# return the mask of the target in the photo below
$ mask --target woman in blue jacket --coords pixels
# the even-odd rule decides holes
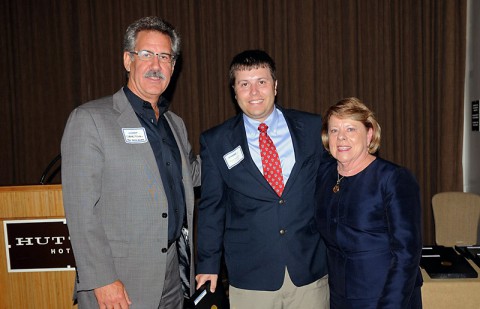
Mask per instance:
[[[317,200],[319,204],[316,213],[316,221],[327,247],[331,308],[345,309],[350,308],[421,308],[421,291],[422,279],[419,267],[422,246],[421,229],[421,211],[419,187],[413,175],[406,169],[393,163],[374,156],[380,145],[380,126],[372,113],[358,98],[346,98],[329,108],[325,115],[322,131],[322,140],[325,147],[336,160],[321,166],[318,174],[317,187]]]

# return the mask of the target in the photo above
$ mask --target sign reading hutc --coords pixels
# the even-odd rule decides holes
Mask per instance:
[[[46,219],[44,220],[18,220],[4,221],[5,241],[6,246],[7,266],[9,272],[28,272],[51,271],[74,270],[75,263],[68,230],[65,219]]]

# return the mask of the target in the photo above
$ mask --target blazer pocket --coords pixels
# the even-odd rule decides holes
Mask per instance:
[[[248,229],[232,228],[227,228],[225,232],[225,237],[224,235],[225,242],[226,244],[231,243],[243,244],[247,244],[251,242],[251,238]]]

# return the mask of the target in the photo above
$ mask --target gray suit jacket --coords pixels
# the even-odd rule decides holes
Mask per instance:
[[[157,308],[163,288],[166,264],[168,209],[166,195],[152,149],[148,142],[136,143],[127,142],[122,129],[142,127],[122,89],[113,95],[87,103],[75,109],[70,115],[62,140],[62,178],[64,206],[78,273],[77,284],[77,291],[88,291],[94,296],[91,290],[111,283],[118,279],[124,283],[133,303],[143,308]],[[198,157],[191,155],[191,147],[188,141],[186,128],[181,118],[171,112],[167,112],[166,117],[171,127],[181,155],[182,163],[182,173],[187,211],[191,252],[194,247],[192,242],[194,201],[193,187],[200,184],[200,163]],[[192,291],[194,288],[194,268],[191,262],[190,282]]]

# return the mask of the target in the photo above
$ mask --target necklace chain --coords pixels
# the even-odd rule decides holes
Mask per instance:
[[[337,180],[335,185],[332,190],[333,190],[334,193],[336,193],[340,191],[340,183],[343,179],[345,176],[340,177],[340,175],[341,174],[337,173]]]
[[[367,156],[361,160],[354,168],[347,171],[343,171],[343,174],[341,178],[340,175],[340,171],[338,165],[337,168],[337,179],[336,183],[332,189],[334,193],[336,193],[340,191],[340,184],[343,179],[345,176],[345,175],[349,174],[361,166],[362,166],[362,163],[369,157]]]

